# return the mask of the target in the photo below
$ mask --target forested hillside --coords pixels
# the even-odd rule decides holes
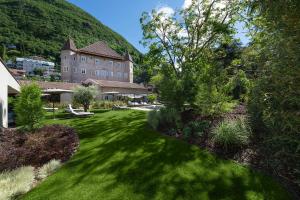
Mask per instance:
[[[120,35],[104,25],[92,16],[81,9],[64,0],[0,0],[0,56],[6,59],[21,56],[40,55],[59,63],[59,56],[61,48],[68,37],[73,38],[78,48],[100,40],[106,41],[113,49],[120,53],[128,51],[132,54],[134,59],[138,60],[140,53]]]

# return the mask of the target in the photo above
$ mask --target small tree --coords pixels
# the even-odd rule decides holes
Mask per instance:
[[[44,115],[43,109],[42,108],[41,91],[38,85],[34,84],[22,86],[20,95],[17,98],[15,107],[16,117],[16,121],[18,126],[22,126],[22,128],[32,131],[34,129],[38,126]]]
[[[92,86],[86,87],[82,86],[78,86],[74,91],[74,97],[73,97],[75,102],[79,104],[83,105],[85,113],[88,110],[89,106],[93,100],[96,96],[97,95],[97,91],[96,87]]]
[[[156,101],[157,97],[157,95],[155,94],[149,94],[147,97],[150,103],[154,103],[152,102]]]

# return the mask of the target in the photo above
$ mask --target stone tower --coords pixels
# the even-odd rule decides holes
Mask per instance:
[[[72,65],[74,64],[74,60],[76,55],[76,51],[77,49],[73,40],[69,38],[64,45],[61,51],[61,77],[63,81],[68,82],[72,82]]]
[[[124,59],[125,57],[125,64],[128,70],[129,74],[129,82],[132,83],[133,83],[133,60],[130,54],[128,52],[126,53]]]

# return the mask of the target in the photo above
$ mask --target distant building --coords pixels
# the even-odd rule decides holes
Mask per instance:
[[[16,58],[16,66],[18,69],[22,69],[26,71],[26,74],[30,74],[30,75],[34,74],[34,70],[37,69],[42,69],[44,72],[44,76],[48,76],[50,75],[54,72],[54,68],[55,64],[46,60],[45,59],[40,57],[34,56],[35,57],[23,58]]]

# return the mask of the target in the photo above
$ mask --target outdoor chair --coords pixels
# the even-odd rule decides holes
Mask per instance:
[[[88,112],[78,112],[73,109],[71,104],[68,105],[68,110],[67,111],[71,114],[75,116],[81,117],[85,117],[94,115],[94,113]]]

